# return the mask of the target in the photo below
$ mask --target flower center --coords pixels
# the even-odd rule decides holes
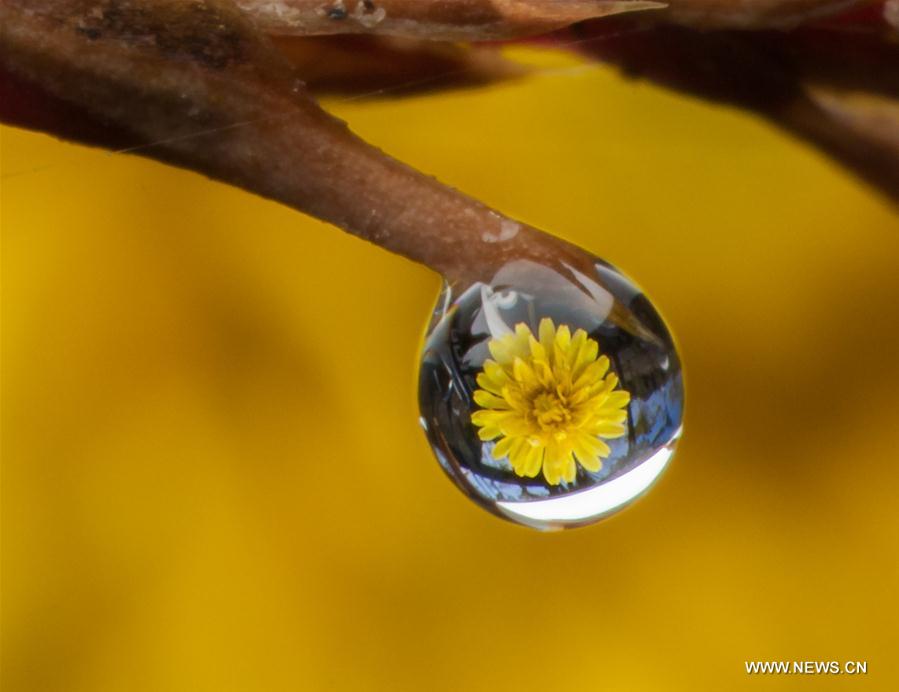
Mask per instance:
[[[558,431],[566,426],[571,420],[571,414],[564,400],[554,392],[545,392],[536,396],[533,400],[531,413],[539,426],[545,432]]]

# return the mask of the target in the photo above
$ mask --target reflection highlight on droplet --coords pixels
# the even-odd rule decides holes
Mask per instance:
[[[666,467],[674,452],[677,435],[669,445],[662,448],[637,467],[605,483],[555,498],[530,502],[510,502],[500,501],[496,503],[497,509],[513,521],[543,529],[592,523],[622,508],[644,493],[651,486]]]

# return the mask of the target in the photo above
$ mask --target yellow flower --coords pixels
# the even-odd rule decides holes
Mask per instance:
[[[574,481],[578,462],[586,471],[598,471],[611,448],[600,438],[611,439],[624,435],[630,393],[616,388],[618,377],[609,371],[609,358],[599,354],[599,345],[580,328],[572,335],[567,325],[556,327],[551,319],[545,318],[540,322],[537,339],[526,324],[518,323],[514,332],[491,340],[488,345],[493,360],[487,359],[476,379],[480,388],[474,392],[474,400],[482,408],[471,415],[481,440],[499,440],[492,451],[495,458],[508,457],[514,471],[518,476],[537,477],[541,471],[550,485]]]

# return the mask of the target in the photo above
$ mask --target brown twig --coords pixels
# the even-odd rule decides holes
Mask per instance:
[[[455,41],[505,39],[541,34],[581,21],[615,14],[665,7],[665,1],[631,0],[448,0],[236,0],[237,5],[251,16],[263,30],[276,34],[304,35],[373,33]]]
[[[788,29],[859,6],[870,4],[871,0],[670,0],[664,21],[699,29]]]
[[[581,27],[576,33],[584,53],[619,66],[628,74],[710,100],[726,103],[753,111],[794,135],[813,144],[899,202],[899,42],[881,21],[841,27],[811,27],[790,32],[729,30],[707,31],[669,24],[657,24],[623,17]],[[559,40],[570,40],[568,33]]]
[[[529,67],[505,58],[493,45],[467,45],[411,38],[374,35],[340,35],[301,37],[277,35],[272,37],[273,42],[313,94],[336,93],[369,98],[398,97],[420,92],[480,86],[523,77],[533,72]]]
[[[342,123],[320,109],[279,56],[228,3],[217,0],[174,1],[125,4],[111,0],[99,3],[70,0],[3,0],[1,15],[5,63],[18,79],[34,84],[52,97],[81,108],[96,120],[110,122],[136,142],[131,150],[195,170],[277,200],[332,223],[371,242],[429,266],[453,280],[465,280],[512,256],[537,258],[562,253],[577,258],[579,251],[548,235],[507,218],[480,203],[421,174],[360,140]]]
[[[252,16],[259,26],[270,33],[299,35],[374,33],[446,40],[480,40],[518,37],[541,34],[585,20],[642,10],[654,10],[655,20],[699,28],[781,29],[795,27],[812,19],[832,15],[872,0],[664,0],[646,2],[635,0],[265,0],[236,0],[238,6]]]
[[[582,252],[548,235],[507,218],[484,205],[417,172],[358,139],[344,125],[318,108],[283,55],[256,27],[259,4],[245,0],[242,11],[230,0],[0,0],[0,87],[2,120],[149,156],[198,171],[298,208],[460,281],[482,276],[510,257],[563,257],[579,265],[587,260]],[[738,12],[723,0],[671,0],[671,11],[639,13],[640,32],[617,31],[615,21],[603,20],[602,41],[584,42],[607,60],[671,86],[754,110],[818,145],[899,198],[899,151],[889,65],[895,55],[895,43],[860,51],[870,68],[847,73],[839,51],[833,56],[796,49],[803,34],[750,31],[703,31],[675,26],[661,19],[724,25],[778,26],[833,11],[854,0],[752,0],[740,3]],[[374,8],[390,6],[395,25],[378,22],[378,28],[439,37],[433,26],[450,24],[467,36],[519,35],[610,10],[610,4],[588,0],[385,0]],[[846,96],[847,84],[865,84],[865,100]]]

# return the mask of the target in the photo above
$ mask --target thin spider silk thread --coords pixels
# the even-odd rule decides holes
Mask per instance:
[[[136,153],[164,145],[212,135],[260,123],[275,122],[292,117],[292,112],[270,114],[254,119],[232,123],[169,138],[165,138],[142,144],[108,151],[106,155],[112,155]],[[466,67],[448,71],[426,77],[411,80],[389,87],[385,87],[334,100],[334,104],[340,105],[422,86],[450,78],[462,76],[474,69]],[[554,67],[536,69],[528,76],[561,76],[579,74],[601,69],[601,63],[586,63],[585,64],[562,68]],[[649,31],[645,27],[599,36],[573,40],[552,45],[553,49],[564,49],[572,46],[601,41],[629,34]],[[22,169],[0,175],[0,181],[32,174],[37,174],[74,164],[74,162],[47,164],[32,168]]]

